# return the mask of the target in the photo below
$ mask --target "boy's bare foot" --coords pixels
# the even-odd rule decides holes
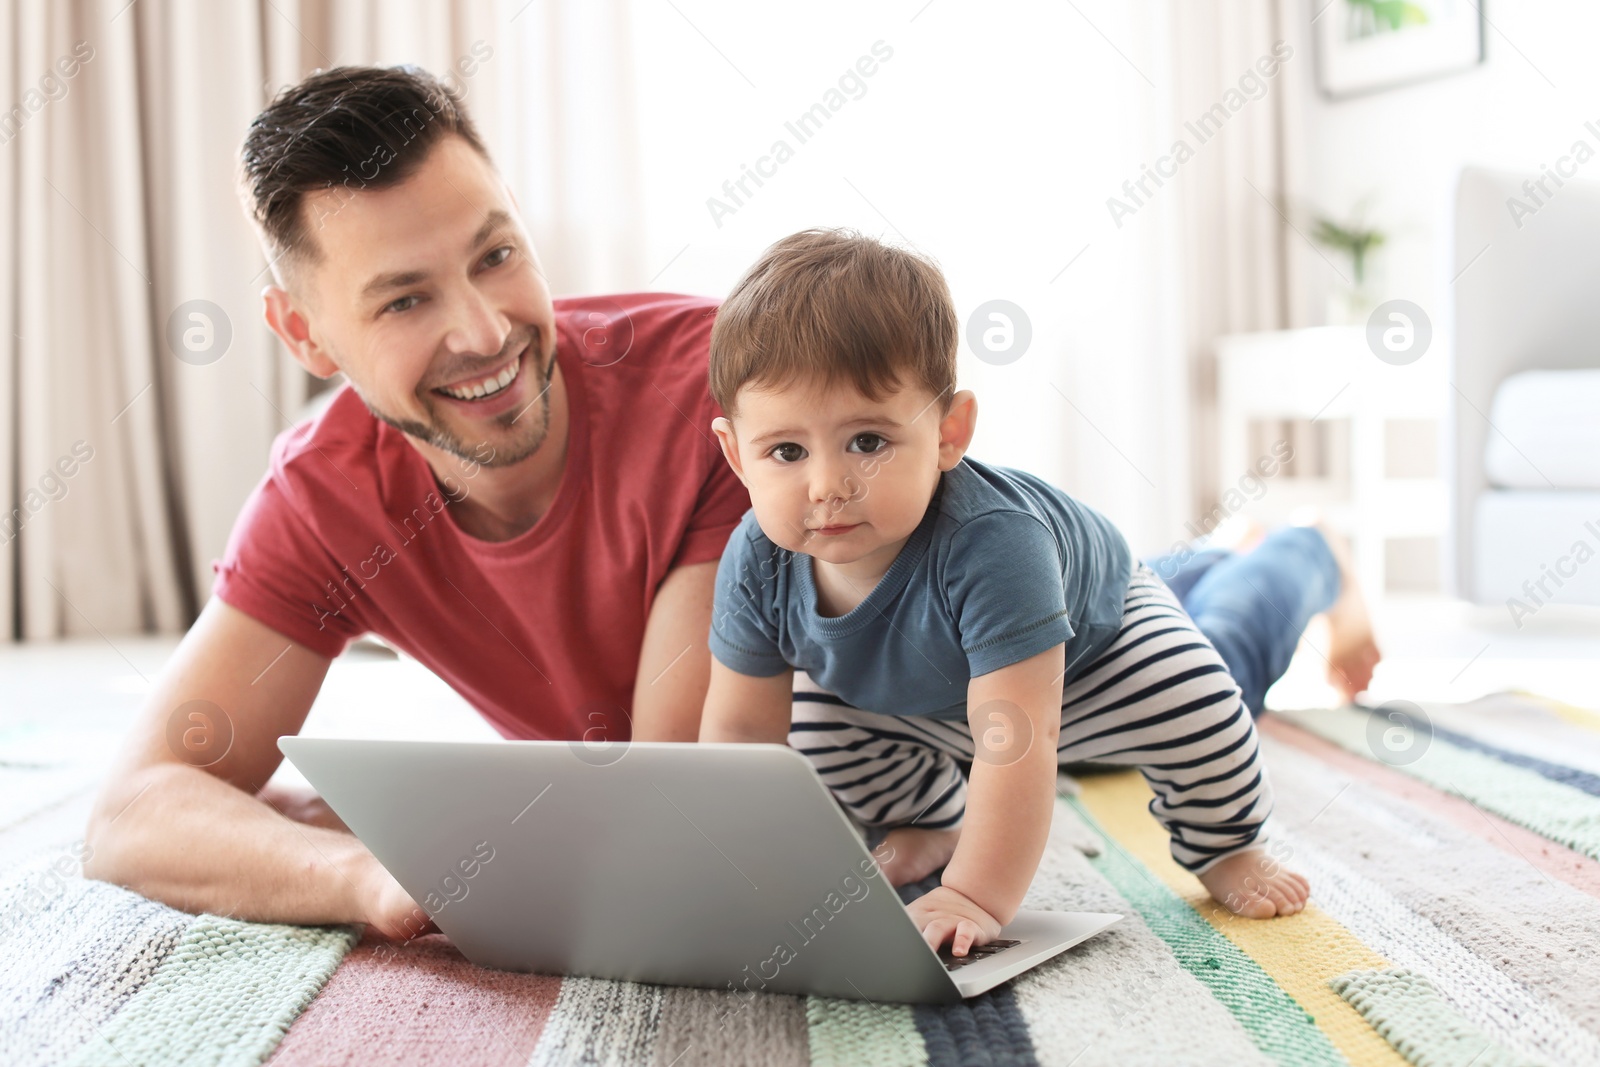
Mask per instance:
[[[905,826],[891,829],[874,853],[889,884],[896,887],[919,881],[947,865],[954,853],[960,834],[960,829],[941,830]]]
[[[1323,521],[1314,524],[1327,543],[1339,567],[1341,582],[1340,595],[1326,613],[1329,629],[1328,679],[1348,702],[1352,700],[1370,686],[1375,668],[1382,656],[1376,642],[1371,622],[1346,541]]]
[[[1261,919],[1294,914],[1302,910],[1309,897],[1309,883],[1302,875],[1289,870],[1263,850],[1257,849],[1231,855],[1219,861],[1198,877],[1214,899],[1229,910],[1244,917]]]

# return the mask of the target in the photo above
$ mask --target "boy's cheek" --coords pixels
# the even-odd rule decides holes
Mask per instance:
[[[746,485],[759,523],[770,538],[770,526],[782,523],[797,506],[792,497],[792,490],[780,485],[775,485],[769,479],[749,474],[747,469]]]
[[[784,536],[784,526],[781,516],[768,496],[754,483],[749,483],[751,502],[759,526],[764,534],[778,546],[786,548],[791,547],[788,543],[788,538]]]

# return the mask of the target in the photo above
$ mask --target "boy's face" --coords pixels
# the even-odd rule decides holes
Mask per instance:
[[[738,393],[732,418],[713,423],[727,460],[748,488],[761,530],[777,545],[834,564],[850,564],[880,554],[885,568],[925,515],[941,473],[957,465],[970,442],[975,420],[975,400],[969,391],[956,394],[948,410],[925,388],[902,388],[876,403],[861,395],[849,382],[828,386],[798,384],[779,388],[747,386]]]

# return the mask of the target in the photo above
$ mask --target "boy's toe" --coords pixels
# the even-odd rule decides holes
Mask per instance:
[[[1267,899],[1271,902],[1273,908],[1272,915],[1286,915],[1291,905],[1291,899],[1287,893],[1277,885],[1273,884],[1268,886],[1266,890]]]

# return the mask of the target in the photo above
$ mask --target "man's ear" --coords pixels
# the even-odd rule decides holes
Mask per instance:
[[[295,360],[311,374],[321,379],[326,379],[339,372],[339,367],[312,337],[308,320],[296,305],[293,296],[286,290],[276,285],[268,285],[262,290],[264,318],[268,325],[289,349]]]
[[[712,427],[727,462],[736,475],[748,487],[748,483],[745,478],[739,453],[737,439],[731,421],[725,417],[718,417],[712,422]]]
[[[960,390],[952,399],[951,406],[940,422],[939,467],[942,471],[951,470],[958,464],[969,447],[976,428],[977,408],[975,394],[969,390]]]

